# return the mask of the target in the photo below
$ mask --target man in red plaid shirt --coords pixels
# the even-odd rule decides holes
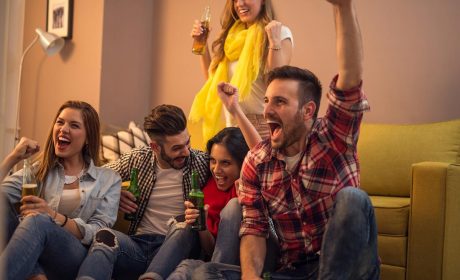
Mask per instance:
[[[240,231],[241,241],[240,252],[241,268],[218,264],[207,264],[196,271],[195,275],[203,279],[259,279],[264,271],[269,271],[272,279],[379,279],[379,264],[377,252],[377,234],[373,209],[368,196],[359,189],[359,166],[357,158],[357,144],[360,124],[365,111],[370,108],[362,90],[362,42],[355,10],[351,0],[326,0],[333,5],[337,36],[338,75],[334,77],[327,95],[329,105],[325,117],[317,119],[322,87],[317,77],[310,71],[288,66],[275,69],[268,74],[268,86],[265,96],[265,109],[264,114],[271,131],[270,139],[263,141],[248,153],[242,168],[239,198],[243,213],[243,219]],[[264,267],[264,259],[273,252],[267,251],[266,241],[269,236],[269,222],[271,218],[276,232],[280,256],[276,269]]]

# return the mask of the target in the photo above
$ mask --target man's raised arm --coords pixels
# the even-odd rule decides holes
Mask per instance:
[[[338,70],[339,76],[336,87],[341,90],[347,90],[359,85],[362,79],[363,67],[363,54],[362,39],[354,5],[352,0],[326,0],[332,4],[334,8],[334,12],[336,31],[337,56],[339,69]]]

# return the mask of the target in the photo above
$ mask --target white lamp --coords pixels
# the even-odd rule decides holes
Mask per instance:
[[[15,134],[16,132],[15,139],[15,146],[19,140],[19,126],[20,104],[20,92],[21,82],[23,62],[25,57],[31,48],[37,41],[39,39],[41,45],[46,54],[49,56],[53,55],[59,52],[63,47],[65,43],[64,39],[54,34],[43,31],[41,28],[37,28],[35,31],[37,34],[32,42],[28,45],[23,54],[21,58],[19,72],[18,82],[17,103],[17,112]]]

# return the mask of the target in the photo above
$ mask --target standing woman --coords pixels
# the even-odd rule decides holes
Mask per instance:
[[[222,104],[217,94],[217,85],[221,82],[228,82],[237,87],[240,95],[240,104],[245,114],[258,131],[262,138],[267,138],[269,134],[269,129],[262,115],[266,85],[264,79],[265,73],[277,67],[288,64],[291,58],[293,42],[291,31],[279,22],[274,20],[274,13],[271,0],[227,0],[221,19],[222,30],[219,36],[212,44],[213,55],[212,60],[208,46],[200,59],[203,72],[207,80],[205,84],[196,96],[190,112],[190,121],[197,122],[203,119],[203,135],[205,142],[214,135],[224,126],[235,126],[235,122],[229,114],[225,114],[225,125],[221,118]],[[199,21],[195,21],[191,34],[195,38],[200,36],[203,30]]]
[[[21,199],[23,169],[3,180],[1,189],[11,203],[23,202],[20,210],[23,220],[19,223],[15,213],[10,211],[7,218],[9,226],[17,226],[13,230],[6,247],[1,254],[0,260],[5,266],[7,279],[25,279],[31,277],[44,277],[50,279],[75,279],[80,265],[87,253],[87,246],[91,243],[94,234],[99,228],[112,226],[116,220],[122,179],[111,169],[100,167],[100,125],[98,115],[94,108],[86,102],[78,101],[68,101],[60,107],[48,136],[43,152],[33,167],[40,190],[40,196],[26,196]]]

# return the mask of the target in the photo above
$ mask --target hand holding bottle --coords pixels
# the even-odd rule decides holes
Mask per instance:
[[[190,34],[193,39],[196,39],[200,37],[205,31],[206,33],[206,29],[201,22],[202,21],[196,20],[195,19],[192,29],[191,34]],[[211,30],[210,26],[208,32],[212,31]]]
[[[185,214],[185,221],[186,223],[191,225],[195,223],[197,219],[200,215],[200,210],[195,207],[192,202],[188,201],[185,201],[184,203],[185,209],[186,207]],[[205,204],[204,207],[205,221],[207,218],[208,210],[209,206],[208,204]]]
[[[204,55],[206,51],[207,40],[210,30],[210,9],[209,5],[205,7],[202,17],[200,21],[196,20],[192,29],[191,35],[193,39],[192,52],[198,55]]]
[[[136,197],[131,193],[127,190],[121,190],[120,202],[119,206],[119,210],[124,213],[132,213],[136,212],[138,207],[136,203]]]
[[[138,200],[140,197],[140,190],[138,186],[138,174],[139,170],[136,168],[132,168],[131,173],[130,179],[130,183],[129,187],[127,191],[129,193],[125,193],[125,199],[127,196],[129,200],[133,200],[129,203],[132,204],[134,200],[136,205],[138,202],[139,204]],[[132,207],[131,206],[131,210],[135,208],[135,211],[133,211],[125,212],[124,217],[126,220],[131,221],[135,221],[137,217],[137,205],[134,206],[136,207]]]
[[[20,213],[22,217],[33,216],[39,214],[47,214],[51,216],[52,217],[54,212],[52,211],[45,200],[37,196],[33,195],[25,195],[27,196],[23,196],[21,200],[22,206],[20,206]]]

